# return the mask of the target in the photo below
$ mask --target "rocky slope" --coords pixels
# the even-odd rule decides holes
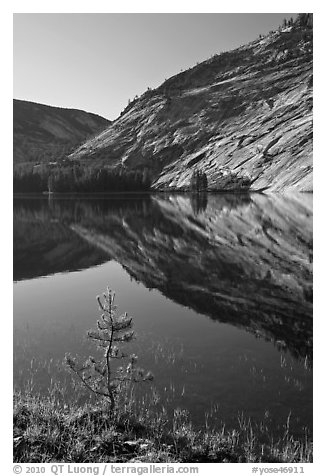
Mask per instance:
[[[109,121],[97,115],[74,109],[66,109],[14,99],[13,104],[13,154],[14,164],[25,162],[47,162],[50,160],[56,161],[57,157],[62,155],[67,151],[75,147],[91,135],[99,132],[109,125]]]
[[[71,159],[118,168],[140,169],[148,168],[152,176],[154,189],[184,189],[188,187],[193,169],[205,171],[208,178],[208,188],[212,190],[236,189],[245,177],[250,179],[252,189],[267,188],[272,191],[289,190],[312,191],[312,14],[307,14],[296,21],[294,25],[269,34],[235,50],[217,55],[198,65],[169,79],[156,89],[145,92],[141,97],[131,103],[105,131],[84,143],[70,155]]]

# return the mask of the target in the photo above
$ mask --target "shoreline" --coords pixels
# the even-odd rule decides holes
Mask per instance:
[[[14,392],[14,463],[42,463],[51,461],[67,463],[103,463],[107,462],[126,463],[267,463],[309,463],[313,462],[312,441],[307,435],[300,440],[294,438],[289,431],[289,417],[284,426],[285,430],[283,437],[275,439],[263,422],[253,424],[250,419],[238,418],[238,428],[226,430],[222,422],[218,428],[195,429],[186,411],[177,408],[169,421],[166,414],[160,410],[152,411],[142,405],[138,408],[133,401],[124,397],[114,413],[110,412],[105,401],[101,400],[94,404],[77,405],[77,403],[62,405],[54,395],[47,397]]]
[[[125,196],[142,196],[147,197],[153,195],[161,195],[176,194],[193,196],[212,195],[241,195],[246,196],[254,194],[258,194],[265,195],[265,188],[264,190],[232,191],[228,190],[214,191],[210,190],[200,193],[183,190],[159,190],[136,192],[127,191],[123,192],[94,192],[86,193],[72,192],[68,193],[62,192],[55,192],[50,194],[46,193],[37,193],[31,192],[17,193],[13,193],[13,198],[27,198],[25,197],[34,198],[99,198]],[[281,191],[269,192],[269,194],[278,194],[282,195],[287,194],[309,194],[313,195],[313,191],[295,191],[291,190],[289,191]]]

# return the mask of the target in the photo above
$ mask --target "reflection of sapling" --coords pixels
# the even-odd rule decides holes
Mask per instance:
[[[129,342],[134,338],[134,334],[132,330],[132,318],[126,314],[119,316],[115,315],[117,307],[114,303],[115,293],[108,288],[107,293],[103,293],[103,298],[97,297],[99,308],[102,313],[101,318],[97,322],[97,329],[88,331],[87,336],[94,341],[100,349],[104,350],[103,357],[99,362],[90,356],[83,365],[79,366],[76,360],[66,353],[65,361],[68,366],[79,378],[87,389],[91,391],[96,395],[105,397],[110,400],[110,409],[114,410],[117,396],[123,384],[137,382],[152,380],[154,376],[149,372],[145,373],[144,369],[136,368],[137,356],[124,353],[119,346],[113,343],[124,343]],[[128,359],[128,365],[124,367],[120,367],[113,371],[111,364],[111,359]]]

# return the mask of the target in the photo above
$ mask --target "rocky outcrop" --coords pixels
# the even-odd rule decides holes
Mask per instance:
[[[312,22],[309,16],[300,18],[294,25],[269,34],[235,50],[217,55],[206,61],[167,80],[155,90],[145,92],[141,97],[131,103],[105,131],[85,143],[70,155],[70,159],[77,160],[90,164],[95,161],[111,168],[147,169],[151,172],[153,189],[188,189],[194,168],[206,172],[209,190],[236,190],[249,180],[251,189],[312,191]]]
[[[82,111],[73,109],[67,109],[49,106],[21,100],[13,100],[13,141],[14,149],[13,154],[14,164],[26,162],[40,163],[52,160],[54,161],[79,144],[90,136],[103,130],[110,122],[100,116]]]

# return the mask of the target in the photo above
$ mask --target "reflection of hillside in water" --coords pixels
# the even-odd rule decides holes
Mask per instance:
[[[277,196],[269,197],[258,195],[244,198],[240,196],[209,196],[207,206],[197,203],[195,198],[174,195],[143,200],[125,201],[74,201],[68,202],[54,201],[53,209],[46,212],[56,218],[66,231],[108,258],[120,262],[130,274],[149,288],[157,288],[170,299],[219,321],[231,323],[263,336],[289,348],[295,356],[312,356],[312,196]]]
[[[87,243],[71,230],[60,213],[53,213],[46,201],[38,200],[30,200],[20,201],[15,200],[14,206],[13,223],[13,277],[15,281],[49,275],[55,273],[87,268],[102,263],[107,259],[105,254]]]
[[[113,201],[101,200],[50,200],[38,198],[15,198],[14,202],[13,223],[13,243],[14,247],[13,260],[13,277],[15,281],[50,275],[54,273],[73,271],[88,268],[105,262],[108,258],[107,253],[98,248],[91,245],[72,230],[70,225],[82,221],[88,221],[93,217],[96,223],[105,222],[105,217],[113,212],[131,209],[141,213],[146,211],[146,202],[150,202],[147,196],[147,200],[139,200],[135,202],[118,199]]]

